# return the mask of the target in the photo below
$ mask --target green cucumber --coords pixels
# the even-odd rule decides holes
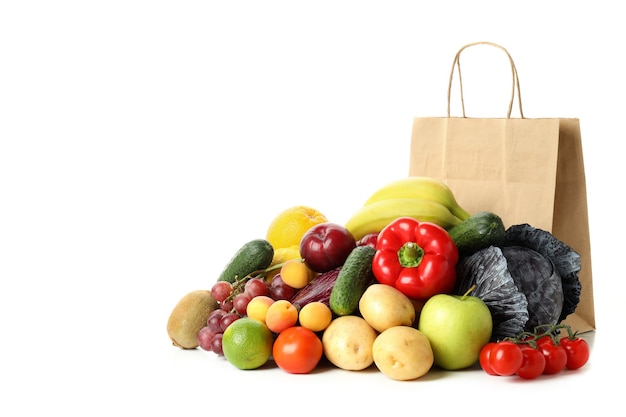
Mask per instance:
[[[235,254],[227,264],[218,278],[218,281],[226,281],[233,283],[237,280],[243,278],[256,271],[262,270],[270,266],[274,255],[274,250],[272,246],[267,240],[261,239],[255,239],[244,244]]]
[[[361,297],[374,278],[372,271],[372,263],[375,252],[374,248],[368,245],[362,245],[353,249],[342,266],[331,292],[329,303],[331,309],[336,315],[341,316],[350,315],[356,311]]]
[[[473,215],[459,224],[449,229],[448,232],[457,246],[459,253],[465,255],[472,254],[482,249],[492,246],[496,246],[500,244],[504,238],[505,232],[505,227],[501,218],[493,212],[483,211]]]

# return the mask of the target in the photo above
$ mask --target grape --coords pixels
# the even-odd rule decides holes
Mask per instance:
[[[210,318],[215,315],[222,315],[226,313],[222,310],[218,308],[219,309],[215,309],[210,312],[208,318]]]
[[[279,273],[275,275],[272,279],[270,284],[270,288],[273,286],[277,286],[285,284],[284,283],[284,279],[283,281],[282,276],[279,271]]]
[[[211,289],[211,294],[214,299],[219,303],[221,303],[229,297],[233,291],[233,285],[226,281],[217,281]]]
[[[211,341],[211,349],[215,354],[219,355],[223,355],[222,344],[222,339],[223,335],[222,333],[218,333],[216,334],[215,334]]]
[[[276,300],[289,300],[293,297],[295,293],[294,289],[286,284],[272,286],[270,290],[270,297]]]
[[[233,304],[235,311],[241,315],[245,315],[247,310],[247,306],[251,299],[251,298],[248,294],[244,293],[239,293],[241,294],[236,295],[233,300]]]
[[[227,301],[220,303],[220,309],[226,312],[230,312],[233,308],[233,302],[234,301],[230,300],[228,301]]]
[[[233,322],[240,318],[239,314],[233,313],[225,313],[227,314],[223,315],[220,321],[221,332],[225,331],[228,326]]]
[[[205,326],[198,332],[197,339],[200,348],[206,351],[212,351],[211,343],[213,338],[217,333],[211,330],[210,326]]]
[[[280,274],[277,274],[272,280],[270,287],[270,297],[276,300],[281,300],[283,299],[288,300],[292,298],[296,292],[295,289],[284,283]]]
[[[267,282],[262,279],[258,278],[251,278],[246,282],[245,287],[245,292],[252,298],[259,296],[269,296],[269,287]]]
[[[207,322],[207,327],[212,331],[216,333],[221,331],[221,320],[224,315],[228,313],[220,309],[217,309],[212,312],[209,316]]]

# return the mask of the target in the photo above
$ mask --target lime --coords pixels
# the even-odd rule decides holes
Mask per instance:
[[[243,370],[255,369],[265,364],[269,359],[272,352],[273,340],[273,334],[263,322],[249,317],[243,317],[230,324],[223,333],[222,346],[224,355],[228,361],[236,367]]]

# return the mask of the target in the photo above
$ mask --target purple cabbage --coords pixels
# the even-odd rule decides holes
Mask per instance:
[[[558,324],[576,309],[580,299],[581,286],[578,276],[580,269],[580,256],[570,247],[546,231],[535,228],[527,224],[522,224],[509,227],[501,245],[488,247],[473,254],[461,258],[457,265],[457,283],[454,292],[462,295],[473,285],[477,285],[471,294],[480,298],[486,303],[492,313],[494,324],[492,339],[496,340],[517,335],[520,331],[533,331],[534,327],[540,324]]]

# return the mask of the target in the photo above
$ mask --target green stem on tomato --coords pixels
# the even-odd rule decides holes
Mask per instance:
[[[503,340],[508,340],[518,344],[528,344],[535,348],[537,348],[536,342],[543,337],[548,336],[556,343],[556,338],[555,331],[561,329],[566,329],[570,338],[574,337],[575,335],[570,326],[565,324],[542,324],[534,327],[533,332],[529,332],[525,331],[521,332],[514,337],[508,337]]]

